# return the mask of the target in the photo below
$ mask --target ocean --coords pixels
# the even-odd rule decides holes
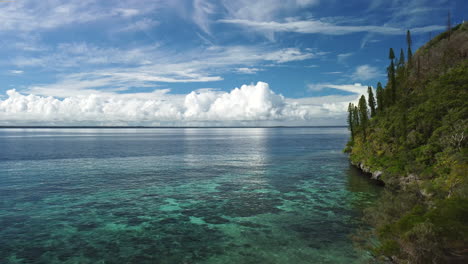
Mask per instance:
[[[361,219],[363,209],[374,201],[379,195],[381,187],[375,185],[349,165],[347,157],[342,151],[350,134],[345,127],[302,127],[295,128],[108,128],[0,129],[0,263],[256,263],[364,263],[369,257],[368,253],[353,246],[351,237],[360,227],[367,228]]]

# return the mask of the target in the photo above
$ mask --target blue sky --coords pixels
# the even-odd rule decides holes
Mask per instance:
[[[388,64],[387,56],[389,47],[396,49],[405,48],[405,35],[407,28],[412,31],[414,50],[445,29],[449,10],[454,24],[466,19],[468,1],[428,0],[377,0],[373,1],[303,0],[211,1],[207,0],[135,1],[40,1],[14,0],[0,2],[0,57],[0,124],[89,125],[201,125],[205,124],[254,125],[343,125],[347,103],[354,101],[368,86],[374,86],[379,81],[385,82],[385,69]]]

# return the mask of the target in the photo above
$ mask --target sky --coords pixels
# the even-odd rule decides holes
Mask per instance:
[[[380,81],[385,84],[389,48],[393,47],[398,55],[401,48],[406,49],[406,29],[412,32],[413,51],[446,29],[448,12],[454,25],[467,19],[468,0],[235,0],[124,0],[93,1],[85,0],[11,0],[0,3],[0,125],[53,125],[234,126],[345,125],[347,106]]]

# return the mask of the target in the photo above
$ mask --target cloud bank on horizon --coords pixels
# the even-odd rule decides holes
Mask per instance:
[[[331,125],[335,121],[341,119],[342,112],[346,110],[348,102],[354,97],[357,102],[357,96],[339,96],[342,98],[324,97],[319,101],[313,98],[289,99],[272,91],[267,83],[259,82],[257,84],[244,85],[229,92],[218,91],[211,89],[203,89],[184,95],[172,95],[164,91],[157,91],[150,93],[128,94],[92,94],[80,96],[75,96],[59,99],[49,96],[24,95],[14,90],[7,90],[8,99],[0,100],[0,124],[7,125],[37,125],[41,124],[54,125],[121,125],[136,124],[152,126],[167,125],[171,126],[228,124],[235,125],[271,125],[284,123],[289,124],[301,124],[308,121],[312,126],[317,122]],[[352,91],[363,92],[368,88],[358,84],[334,88]]]
[[[413,32],[413,51],[445,28],[447,11],[451,12],[454,23],[466,19],[467,2],[463,0],[372,0],[355,0],[343,2],[316,0],[240,0],[236,1],[222,0],[130,0],[126,1],[60,0],[39,1],[24,0],[0,2],[0,38],[0,125],[295,125],[344,125],[347,106],[379,81],[385,83],[388,47],[406,50],[404,39],[407,28]]]

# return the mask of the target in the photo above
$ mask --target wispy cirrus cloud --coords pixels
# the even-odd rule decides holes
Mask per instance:
[[[378,26],[371,22],[372,13],[363,15],[358,18],[352,17],[323,17],[319,19],[310,18],[310,14],[302,14],[298,17],[296,12],[293,13],[297,16],[289,16],[289,11],[298,10],[306,6],[310,7],[318,4],[320,1],[298,1],[292,0],[284,2],[265,0],[257,1],[253,4],[249,4],[242,1],[224,1],[223,4],[228,11],[227,17],[217,20],[218,23],[237,25],[248,31],[254,30],[267,36],[272,39],[271,34],[285,32],[307,34],[340,35],[344,35],[358,33],[369,33],[381,35],[404,35],[407,29],[411,29],[414,34],[443,30],[445,26],[439,25],[427,25],[427,23],[421,23],[428,19],[424,14],[438,9],[435,7],[444,4],[447,0],[439,0],[435,1],[427,0],[410,0],[403,3],[399,0],[391,1],[374,1],[369,6],[369,10],[382,6],[386,6],[391,19]]]
[[[376,67],[367,64],[365,65],[361,65],[356,67],[355,71],[353,72],[352,77],[355,80],[361,81],[365,81],[373,79],[380,77],[385,76],[384,74],[380,72],[380,70]]]
[[[210,25],[211,23],[210,16],[215,13],[216,8],[214,4],[209,1],[203,0],[194,0],[193,3],[193,7],[194,11],[192,17],[193,20],[198,26],[201,29],[206,33],[210,34]]]
[[[340,53],[342,54],[338,54],[337,57],[337,62],[339,63],[343,63],[355,53]]]
[[[79,93],[94,93],[99,89],[104,91],[114,89],[129,90],[133,87],[140,87],[157,86],[161,83],[181,83],[212,82],[224,80],[221,74],[234,71],[244,74],[251,74],[261,70],[257,67],[251,67],[251,65],[278,64],[306,60],[323,56],[319,51],[307,50],[302,50],[295,48],[278,49],[267,46],[212,46],[207,48],[191,50],[175,55],[156,45],[143,46],[133,49],[121,49],[105,47],[100,47],[83,43],[62,43],[57,46],[57,51],[54,55],[46,54],[36,57],[27,57],[14,58],[13,63],[17,66],[50,71],[54,70],[60,73],[56,82],[43,84],[30,85],[26,91],[34,94],[61,97],[70,96]],[[92,69],[86,71],[80,70],[84,67]]]
[[[361,95],[366,93],[367,91],[368,86],[362,85],[361,83],[349,84],[339,84],[323,83],[320,83],[316,84],[309,84],[307,88],[311,91],[319,91],[325,88],[329,88],[341,90],[347,92],[356,94],[360,96]]]
[[[19,75],[24,73],[24,71],[20,70],[9,70],[8,72],[12,74]]]
[[[304,8],[308,8],[316,5],[321,1],[317,0],[284,0],[280,1],[272,0],[256,0],[258,1],[242,0],[233,1],[225,0],[220,1],[206,0],[194,0],[192,7],[193,11],[192,19],[201,30],[211,36],[211,25],[218,23],[218,18],[243,19],[257,21],[267,21],[276,19],[279,16],[286,14],[292,14]],[[271,33],[269,37],[273,39]]]
[[[294,13],[298,10],[316,5],[321,1],[317,0],[284,0],[280,1],[274,0],[256,0],[258,1],[242,0],[233,1],[227,0],[221,1],[222,5],[227,12],[226,17],[237,19],[241,19],[257,21],[271,21],[282,15]]]
[[[308,84],[308,91],[315,92],[320,91],[326,88],[330,88],[335,89],[349,93],[349,95],[339,95],[323,96],[315,97],[314,102],[321,102],[322,108],[332,113],[340,113],[342,114],[346,112],[350,102],[357,104],[361,96],[367,94],[368,86],[360,84],[362,83],[347,84],[318,83],[316,84]]]
[[[151,28],[156,26],[159,25],[160,22],[157,21],[153,19],[148,18],[145,18],[141,19],[131,23],[128,25],[118,29],[117,32],[128,32],[143,31],[151,29]]]
[[[20,1],[13,1],[2,3],[2,7],[0,10],[0,16],[2,19],[2,25],[0,25],[0,31],[31,32],[41,30],[51,30],[66,26],[87,23],[109,19],[119,19],[117,18],[127,19],[139,15],[146,14],[158,9],[160,5],[157,1],[130,1],[126,2],[116,1],[109,3],[88,0],[76,1],[66,1],[54,0],[37,2],[32,0],[24,0]]]
[[[297,99],[299,103],[303,104],[312,105],[320,105],[321,109],[323,109],[329,113],[332,113],[340,115],[343,117],[347,110],[348,106],[350,102],[358,104],[357,103],[361,95],[367,94],[368,86],[363,85],[361,83],[347,84],[319,83],[307,84],[307,86],[309,91],[314,93],[319,92],[327,88],[339,90],[347,93],[343,95],[339,95],[317,96]]]
[[[419,27],[423,25],[433,24],[435,20],[440,24],[445,25],[447,10],[450,9],[451,3],[447,0],[409,0],[405,1],[395,0],[373,0],[368,6],[367,15],[369,19],[382,19],[375,15],[375,11],[381,9],[386,10],[385,23],[386,25],[406,29],[410,29],[412,33],[417,34],[428,33],[440,31],[445,29],[445,26],[434,27],[436,26],[426,27]],[[368,43],[373,43],[381,41],[375,38],[378,36],[372,32],[368,32],[361,40],[361,49],[367,46]],[[451,1],[454,3],[457,1]]]
[[[243,74],[254,74],[262,70],[258,68],[240,67],[242,68],[238,68],[234,70],[237,72]]]
[[[322,20],[298,20],[281,22],[271,21],[256,21],[241,19],[222,19],[217,22],[236,25],[244,27],[250,30],[254,29],[261,32],[265,31],[268,32],[290,32],[306,34],[342,35],[363,32],[387,35],[401,35],[406,34],[406,29],[397,27],[385,26],[363,25],[339,25],[321,21]],[[418,27],[410,29],[414,33],[419,33],[430,32],[443,29],[445,26],[435,25],[429,25],[431,26]]]
[[[87,65],[103,65],[120,63],[121,64],[143,64],[148,63],[147,56],[148,52],[152,52],[158,45],[125,49],[110,47],[102,47],[84,42],[73,42],[71,43],[60,43],[49,49],[55,51],[52,53],[47,50],[44,52],[37,52],[28,54],[24,54],[11,59],[11,63],[19,67],[37,67],[46,68],[49,70],[57,69],[57,70]]]

